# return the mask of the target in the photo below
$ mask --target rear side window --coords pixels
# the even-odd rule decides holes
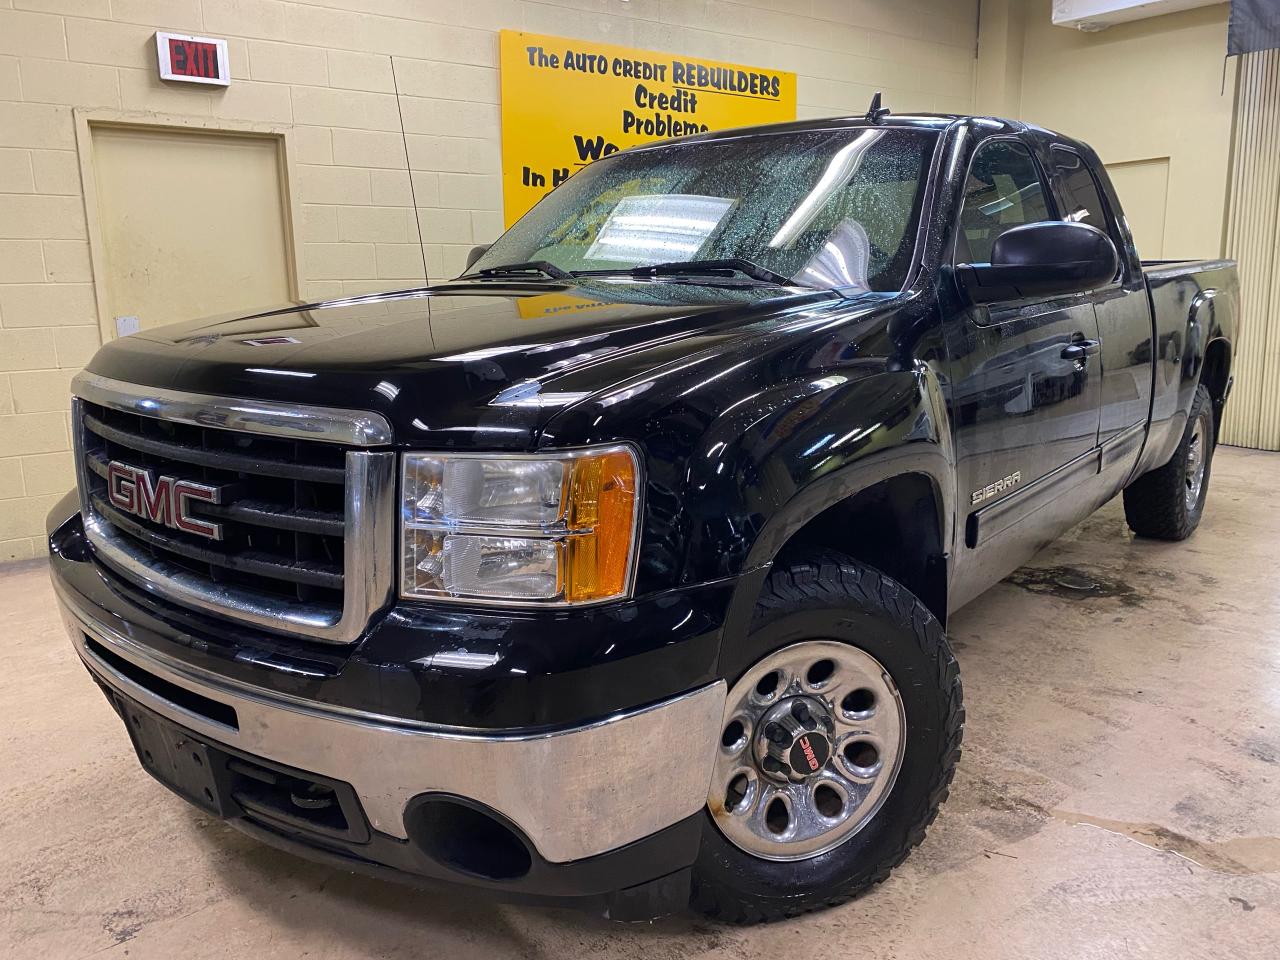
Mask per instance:
[[[1014,141],[998,140],[980,146],[968,172],[961,217],[961,230],[956,255],[958,262],[990,263],[992,246],[997,238],[1008,230],[1021,225],[1053,219],[1049,211],[1047,196],[1030,153],[1024,146]]]
[[[1055,146],[1051,151],[1053,166],[1060,176],[1066,205],[1061,219],[1088,224],[1107,233],[1108,227],[1104,205],[1095,178],[1078,153]]]

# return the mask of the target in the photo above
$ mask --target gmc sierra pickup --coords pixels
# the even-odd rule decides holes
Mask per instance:
[[[144,769],[191,803],[266,842],[343,867],[428,883],[448,880],[513,898],[570,902],[620,918],[647,918],[688,905],[728,921],[764,921],[840,902],[877,883],[919,843],[945,797],[959,756],[964,717],[957,666],[944,633],[947,617],[1118,493],[1137,535],[1180,541],[1197,529],[1230,378],[1237,281],[1230,261],[1142,264],[1108,174],[1085,144],[1021,122],[872,111],[866,116],[712,133],[623,151],[587,166],[545,198],[450,283],[151,329],[107,344],[75,380],[72,421],[79,485],[48,519],[53,581],[75,650],[124,723]]]

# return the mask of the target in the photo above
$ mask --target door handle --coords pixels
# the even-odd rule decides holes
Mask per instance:
[[[1061,355],[1061,359],[1085,362],[1088,357],[1098,354],[1100,350],[1100,342],[1096,340],[1078,340],[1063,348]]]

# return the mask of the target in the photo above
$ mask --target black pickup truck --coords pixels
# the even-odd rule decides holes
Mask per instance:
[[[1136,534],[1179,541],[1198,526],[1230,378],[1237,281],[1230,261],[1142,264],[1107,172],[1087,145],[1038,127],[983,117],[870,115],[714,133],[626,150],[590,165],[552,192],[450,283],[180,324],[110,342],[74,381],[73,425],[79,485],[48,519],[53,580],[76,652],[123,720],[146,771],[198,807],[269,843],[344,867],[420,882],[451,881],[513,898],[570,902],[620,918],[650,917],[688,905],[729,922],[767,920],[841,902],[879,881],[921,841],[949,789],[964,726],[960,678],[944,632],[948,616],[1118,493]]]

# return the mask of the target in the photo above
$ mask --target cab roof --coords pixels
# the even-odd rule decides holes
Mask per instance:
[[[809,119],[724,129],[648,143],[630,149],[635,151],[678,144],[711,143],[756,136],[865,128],[930,130],[940,132],[956,125],[979,127],[990,133],[1035,133],[1062,142],[1075,142],[1071,138],[1035,125],[1003,118],[958,114],[926,113],[895,114],[889,113],[872,120],[865,115],[856,115]]]

